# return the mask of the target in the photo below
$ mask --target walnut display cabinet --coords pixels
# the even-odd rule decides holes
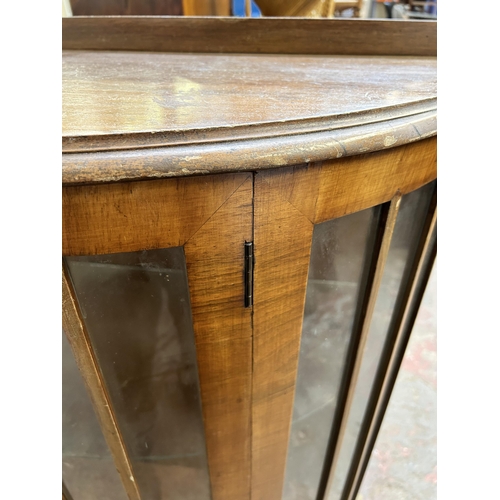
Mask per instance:
[[[431,22],[307,19],[76,17],[63,20],[63,498],[113,500],[354,500],[381,424],[436,253],[436,24]]]

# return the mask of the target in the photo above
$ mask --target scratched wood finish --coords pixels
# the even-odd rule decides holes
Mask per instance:
[[[417,21],[322,19],[212,17],[208,18],[182,17],[117,17],[66,18],[62,19],[62,49],[107,50],[133,50],[171,52],[271,53],[296,54],[404,55],[437,56],[437,23],[433,21]]]
[[[70,279],[63,265],[62,276],[62,320],[63,328],[74,355],[76,363],[81,373],[89,394],[103,433],[128,496],[130,500],[137,500],[141,499],[134,477],[130,461],[127,454],[122,437],[118,428],[109,398],[96,360],[94,356],[90,341],[80,314],[76,299],[70,286]]]
[[[63,19],[63,45],[67,50],[63,56],[63,185],[72,185],[238,171],[251,171],[325,160],[382,150],[436,135],[436,78],[435,23],[313,19],[173,18],[94,18]],[[400,49],[412,46],[412,55]]]
[[[290,203],[315,223],[319,223],[366,209],[390,201],[397,191],[403,195],[415,190],[433,180],[437,177],[437,138],[430,139],[367,155],[360,155],[334,161],[327,161],[310,166],[299,166],[288,169],[294,174],[280,187]]]
[[[65,151],[113,148],[130,139],[129,147],[147,147],[222,139],[234,139],[238,136],[251,137],[282,134],[289,126],[302,125],[301,133],[363,124],[435,109],[437,92],[436,59],[424,57],[301,55],[203,54],[144,53],[131,51],[73,51],[63,51],[62,65],[63,81],[63,133]],[[89,145],[83,149],[83,137]],[[265,128],[259,135],[261,123]],[[140,134],[139,138],[127,136]]]
[[[253,334],[254,338],[253,363],[252,432],[252,479],[251,500],[272,500],[281,498],[292,411],[303,315],[313,227],[313,223],[281,196],[280,190],[272,186],[274,178],[281,176],[281,171],[270,171],[256,174],[254,207],[255,213],[255,249]]]
[[[351,156],[369,152],[385,150],[436,135],[436,111],[401,118],[336,130],[313,133],[296,133],[288,136],[234,141],[139,149],[131,151],[107,151],[81,154],[77,153],[63,153],[63,185],[72,185],[152,178],[175,177],[233,171],[255,171]]]
[[[63,255],[89,255],[126,252],[183,245],[212,215],[239,186],[246,177],[246,174],[230,174],[226,176],[212,176],[91,186],[68,187],[63,189]]]
[[[256,258],[254,292],[254,366],[252,416],[252,500],[269,500],[281,498],[294,397],[312,234],[314,224],[353,213],[391,200],[416,189],[436,178],[436,139],[427,140],[374,154],[333,161],[266,171],[255,175],[255,252]],[[382,248],[380,264],[374,282],[377,287],[392,229],[393,217],[391,217],[386,238]]]
[[[245,180],[236,191],[186,243],[185,250],[197,353],[199,376],[212,495],[213,500],[248,500],[250,493],[252,346],[251,308],[244,308],[244,241],[252,241],[253,214],[252,199],[253,182],[251,174],[244,174]]]

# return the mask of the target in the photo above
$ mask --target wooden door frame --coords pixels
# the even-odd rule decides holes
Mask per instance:
[[[63,256],[106,254],[184,246],[190,294],[211,490],[213,500],[249,499],[250,493],[252,332],[251,322],[252,308],[244,308],[244,242],[252,240],[253,222],[253,180],[250,172],[150,181],[67,187],[63,189]],[[93,350],[67,271],[63,264],[63,326],[97,414],[102,429],[130,500],[140,500],[140,493],[99,364]]]
[[[384,231],[374,258],[374,268],[365,292],[365,312],[359,327],[359,333],[344,401],[344,409],[331,448],[331,455],[320,488],[324,492],[334,467],[348,410],[349,395],[355,385],[360,358],[383,269],[401,196],[419,188],[436,178],[436,137],[410,144],[370,154],[256,173],[254,194],[255,226],[255,265],[253,333],[252,468],[251,500],[281,500],[291,423],[312,239],[314,225],[392,201]]]
[[[393,216],[388,218],[386,237],[380,240],[381,248],[387,249],[400,198],[436,178],[436,138],[430,139],[370,154],[253,173],[216,174],[204,176],[64,187],[63,192],[63,255],[92,255],[184,246],[191,299],[210,478],[214,500],[238,499],[273,500],[281,498],[292,413],[313,229],[319,223],[392,201]],[[138,500],[140,496],[104,382],[67,276],[63,274],[63,324],[129,497]],[[255,243],[254,307],[244,308],[244,244],[247,240]],[[373,303],[386,254],[385,250],[378,254],[367,297],[367,311]]]

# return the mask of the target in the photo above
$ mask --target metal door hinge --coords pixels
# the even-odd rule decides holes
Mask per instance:
[[[245,242],[244,247],[245,245],[245,307],[251,307],[253,304],[253,271],[254,263],[253,246],[253,242]]]

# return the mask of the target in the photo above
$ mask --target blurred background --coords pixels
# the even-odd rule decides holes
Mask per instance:
[[[220,16],[259,17],[263,16],[288,17],[305,17],[380,18],[411,19],[437,19],[437,0],[396,0],[392,1],[378,0],[63,0],[63,15],[88,16],[124,15],[199,16]]]

